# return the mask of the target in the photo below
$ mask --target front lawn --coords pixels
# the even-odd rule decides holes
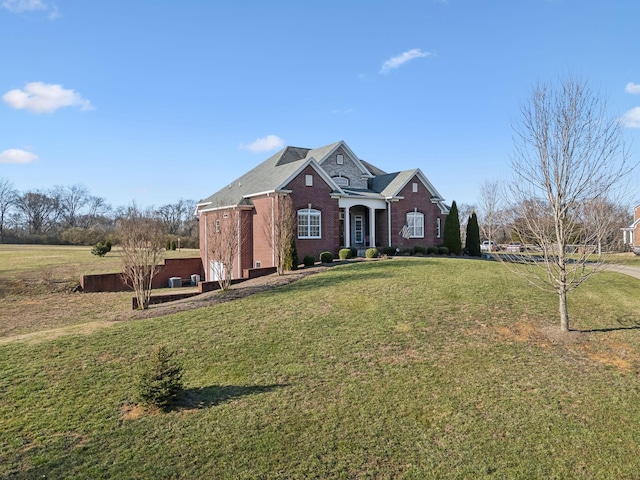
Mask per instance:
[[[640,353],[640,315],[639,280],[610,272],[599,274],[570,296],[571,326],[582,331],[559,334],[556,298],[533,289],[497,262],[443,258],[397,258],[339,266],[276,290],[208,308],[155,319],[126,322],[90,333],[31,344],[15,342],[0,347],[0,476],[16,478],[446,478],[636,478],[640,468],[640,406],[638,380]],[[151,347],[161,344],[176,350],[185,370],[185,391],[172,412],[150,414],[142,412],[133,402],[135,373]]]

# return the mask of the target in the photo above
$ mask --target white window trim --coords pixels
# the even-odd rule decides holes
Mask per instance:
[[[414,212],[408,212],[406,216],[406,222],[409,228],[410,232],[409,238],[424,238],[424,214],[420,212]],[[416,226],[415,222],[418,218],[421,221],[419,226],[421,230],[420,234],[416,234]]]
[[[336,157],[336,161],[337,165],[343,165],[344,163],[344,158],[342,154],[337,154]]]
[[[313,186],[313,175],[309,174],[308,174],[306,175],[305,176],[305,185],[308,186]]]
[[[418,191],[418,183],[414,182],[412,185],[412,191],[413,193],[417,193]]]
[[[436,222],[437,238],[441,238],[441,219],[439,216],[436,220]]]
[[[302,209],[297,211],[298,225],[298,239],[322,239],[322,230],[321,211],[314,209],[308,208],[306,209]],[[315,230],[316,225],[318,230],[318,235],[312,235],[311,232],[313,226]],[[306,225],[301,225],[300,218],[306,218]],[[311,218],[317,218],[317,225],[311,223]],[[306,229],[306,234],[301,235],[301,227]]]

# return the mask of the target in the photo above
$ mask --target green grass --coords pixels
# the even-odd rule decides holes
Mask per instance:
[[[33,345],[15,342],[0,347],[0,476],[14,478],[405,478],[636,478],[640,468],[640,407],[638,379],[640,354],[640,316],[639,280],[606,271],[569,296],[573,326],[586,332],[557,333],[557,299],[529,287],[498,263],[472,260],[405,258],[340,266],[273,291],[205,309],[155,319],[121,323],[89,335],[69,336]],[[131,409],[136,371],[150,349],[160,343],[176,350],[185,370],[182,404],[170,412],[129,418],[123,412]]]

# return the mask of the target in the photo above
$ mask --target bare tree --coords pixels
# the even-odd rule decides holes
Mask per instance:
[[[596,249],[587,248],[602,235],[603,225],[583,221],[589,205],[610,196],[629,172],[628,155],[622,139],[622,128],[619,122],[606,114],[606,103],[582,80],[567,76],[556,85],[540,83],[533,88],[530,98],[521,106],[521,119],[514,123],[515,145],[511,166],[515,177],[508,190],[519,221],[513,224],[521,238],[531,238],[540,247],[541,253],[538,259],[526,256],[521,257],[530,268],[526,269],[527,279],[539,287],[549,289],[558,295],[561,331],[569,331],[569,317],[567,305],[567,293],[581,284],[603,265]],[[579,241],[582,247],[570,251],[569,246]]]
[[[294,211],[291,198],[287,195],[280,195],[273,198],[273,208],[269,211],[265,211],[263,220],[264,230],[264,234],[268,244],[273,252],[274,260],[278,275],[282,275],[287,270],[291,269],[294,265],[289,265],[291,257],[292,242],[294,241],[296,220],[296,215]]]
[[[79,226],[79,222],[82,209],[88,205],[90,197],[89,192],[85,186],[79,184],[66,187],[58,187],[57,189],[59,193],[61,214],[66,227],[74,227]]]
[[[0,178],[0,243],[3,243],[4,237],[4,230],[6,219],[7,221],[10,209],[15,203],[18,195],[12,184],[8,179]]]
[[[221,290],[226,290],[230,287],[233,276],[234,269],[240,248],[240,233],[243,222],[242,212],[234,209],[226,209],[209,214],[211,223],[207,231],[206,247],[208,251],[214,276],[213,280],[218,280]]]
[[[49,232],[58,226],[58,220],[60,216],[60,203],[57,191],[46,192],[44,191],[28,191],[16,198],[15,206],[21,217],[23,225],[25,226],[29,233],[37,235]]]
[[[164,258],[165,237],[161,223],[151,217],[151,212],[142,212],[134,205],[127,209],[126,215],[119,219],[117,228],[119,239],[119,244],[122,250],[121,257],[122,261],[123,277],[126,283],[133,288],[138,304],[138,308],[147,310],[150,301],[152,282]]]
[[[484,181],[480,186],[480,195],[479,212],[482,219],[480,223],[480,227],[482,231],[482,235],[489,241],[489,249],[491,249],[491,241],[503,240],[503,238],[497,239],[499,229],[502,222],[501,193],[501,181],[493,179]]]

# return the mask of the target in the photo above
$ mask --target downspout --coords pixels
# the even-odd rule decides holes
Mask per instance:
[[[271,247],[272,265],[275,266],[275,195],[274,193],[274,197],[271,197],[272,217],[271,224],[272,229],[271,236],[272,234]]]
[[[241,241],[242,233],[240,229],[241,221],[240,217],[241,213],[241,210],[237,210],[237,220],[238,242],[238,246],[237,244],[238,252],[237,256],[238,268],[238,274],[237,278],[242,278],[241,251],[241,245],[242,247]]]
[[[391,203],[389,199],[384,199],[388,206],[387,208],[388,218],[388,247],[392,247],[391,234]]]
[[[203,258],[205,264],[203,265],[204,273],[205,280],[210,281],[209,274],[209,260],[208,237],[208,230],[207,226],[208,222],[208,215],[204,214],[203,216],[201,213],[201,218],[204,217],[204,249],[205,247],[204,260]]]

